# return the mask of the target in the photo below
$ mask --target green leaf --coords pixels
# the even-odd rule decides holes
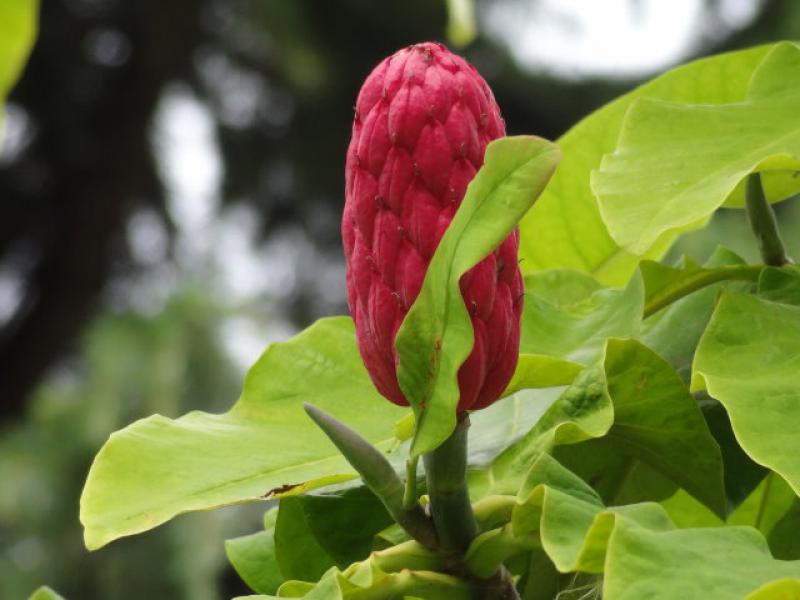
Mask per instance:
[[[538,531],[542,547],[560,572],[603,573],[605,553],[609,537],[619,520],[631,520],[649,528],[668,529],[673,527],[662,507],[654,503],[645,503],[607,509],[591,487],[548,455],[543,453],[535,462],[518,494],[518,504],[512,513],[511,530],[518,538],[528,532]]]
[[[752,460],[739,444],[733,431],[728,414],[723,405],[713,399],[705,393],[699,393],[695,395],[711,432],[721,449],[725,478],[725,486],[729,509],[735,509],[754,491],[767,474],[767,469]]]
[[[39,4],[38,0],[14,0],[9,2],[3,2],[0,6],[0,141],[2,137],[3,113],[2,106],[7,95],[18,78],[26,61],[36,36],[38,25],[38,12]]]
[[[716,600],[739,600],[763,585],[780,579],[800,577],[800,562],[783,562],[771,557],[765,540],[755,529],[743,527],[660,530],[642,527],[629,521],[620,521],[612,534],[607,548],[603,596],[604,600],[674,600],[678,598],[712,598]]]
[[[527,291],[522,316],[520,352],[551,356],[587,365],[596,359],[606,339],[610,337],[633,337],[638,333],[642,317],[644,288],[640,277],[635,273],[625,289],[598,289],[585,298],[570,304],[553,304],[553,293],[548,291],[549,300],[537,294],[535,285],[533,291]]]
[[[580,364],[550,356],[533,354],[520,354],[517,366],[512,378],[503,394],[505,396],[524,389],[556,387],[570,384],[584,367]]]
[[[784,480],[773,473],[769,473],[743,502],[724,521],[683,491],[680,490],[667,500],[661,502],[675,524],[682,528],[703,527],[715,527],[727,525],[738,526],[750,526],[758,530],[765,536],[770,536],[782,520],[790,513],[797,499],[793,491]],[[796,538],[796,531],[792,531],[792,539]]]
[[[64,598],[53,590],[47,586],[42,586],[36,590],[29,596],[28,600],[64,600]]]
[[[644,254],[665,234],[706,220],[711,213],[724,203],[748,174],[755,171],[781,171],[778,196],[770,199],[779,200],[799,191],[800,183],[792,173],[800,168],[800,116],[796,108],[800,100],[800,48],[789,42],[775,45],[755,71],[744,101],[728,104],[687,104],[644,98],[635,101],[627,113],[616,151],[604,157],[599,169],[592,173],[592,188],[597,196],[603,219],[618,244],[634,254]],[[775,196],[774,187],[765,190]]]
[[[533,390],[525,389],[500,400],[485,409],[470,414],[471,425],[469,434],[468,465],[473,468],[479,468],[488,464],[502,451],[516,442],[534,426],[559,396],[563,388],[550,388]]]
[[[516,488],[525,469],[539,455],[559,444],[571,444],[604,436],[619,452],[645,463],[688,490],[717,513],[724,514],[725,506],[721,458],[718,446],[710,434],[700,411],[681,380],[665,361],[637,341],[612,339],[607,342],[602,361],[585,369],[524,438],[501,454],[482,475],[492,482],[487,493],[509,493]],[[480,473],[474,473],[473,480],[478,479]]]
[[[611,285],[623,285],[635,270],[639,259],[619,247],[610,236],[603,222],[590,186],[590,172],[599,166],[604,155],[615,149],[625,114],[634,100],[643,96],[676,102],[711,104],[738,102],[744,99],[752,72],[774,45],[754,48],[705,58],[675,68],[606,105],[582,120],[556,142],[565,154],[558,170],[539,200],[521,222],[521,267],[526,273],[548,269],[567,267],[594,274],[601,282]],[[647,258],[659,258],[677,236],[670,231],[643,255]]]
[[[800,428],[800,389],[797,384],[800,367],[800,307],[766,301],[753,296],[727,292],[722,295],[711,321],[698,346],[693,365],[693,390],[704,384],[710,395],[721,402],[729,413],[732,427],[741,446],[752,459],[783,476],[796,493],[800,493],[800,439],[796,433]]]
[[[112,435],[98,454],[90,470],[81,500],[81,516],[87,548],[96,549],[115,539],[148,530],[181,513],[297,493],[355,477],[344,459],[302,410],[303,401],[315,403],[364,434],[369,441],[385,449],[393,443],[393,424],[404,414],[402,409],[389,403],[374,390],[357,350],[352,321],[348,318],[324,318],[288,342],[272,344],[246,376],[242,397],[230,411],[219,416],[195,411],[175,420],[156,415],[139,421]]]
[[[372,549],[373,538],[380,532],[394,523],[379,499],[367,487],[356,487],[336,493],[298,496],[293,498],[302,508],[305,521],[319,544],[341,569],[356,561],[366,559]]]
[[[591,482],[592,486],[607,505],[619,505],[647,501],[660,501],[674,494],[678,485],[644,463],[626,455],[610,438],[604,437],[573,444],[557,446],[552,453],[559,462],[586,481]]]
[[[758,294],[762,299],[785,304],[800,306],[800,268],[794,265],[790,265],[782,268],[770,267],[764,269],[758,283]]]
[[[612,441],[633,456],[649,465],[677,483],[720,516],[726,515],[726,507],[721,453],[706,424],[701,412],[678,375],[664,360],[639,342],[631,341],[609,340],[605,366],[609,392],[614,404],[614,424],[608,435]]]
[[[470,488],[479,490],[487,494],[515,493],[529,467],[537,457],[559,444],[572,444],[588,439],[602,437],[607,433],[613,422],[613,409],[607,388],[602,364],[598,363],[584,369],[571,384],[546,411],[531,430],[518,441],[501,453],[484,469],[470,472]]]
[[[265,514],[265,529],[256,533],[227,540],[225,544],[225,552],[231,564],[242,579],[253,591],[263,594],[274,594],[283,580],[279,569],[275,552],[274,528],[277,511],[277,507],[272,509]]]
[[[797,535],[800,530],[800,499],[795,498],[793,503],[789,510],[776,522],[769,534],[768,541],[773,554],[777,558],[784,560],[795,560],[800,559],[800,536]]]
[[[578,303],[588,299],[596,292],[601,290],[605,287],[591,275],[574,269],[551,269],[543,271],[528,273],[524,278],[526,291],[532,293],[557,306],[564,306]]]
[[[730,514],[726,522],[731,525],[748,525],[757,529],[767,538],[778,521],[789,511],[796,499],[796,495],[788,484],[780,477],[774,473],[769,473],[756,488],[734,512]]]
[[[546,185],[560,158],[559,149],[545,140],[530,136],[499,138],[487,147],[483,166],[469,185],[465,197],[440,242],[430,263],[419,295],[406,316],[394,340],[399,357],[398,378],[401,389],[415,410],[417,427],[411,450],[414,456],[430,451],[443,442],[455,428],[458,397],[457,371],[470,352],[473,342],[472,324],[458,285],[461,276],[496,248],[512,230]]]
[[[742,291],[750,284],[742,283],[728,283],[720,282],[706,287],[674,302],[669,306],[648,317],[643,324],[640,338],[645,344],[664,358],[688,381],[695,349],[715,307],[715,300],[721,288],[726,287]],[[743,259],[727,249],[719,247],[702,267],[711,269],[746,265]]]
[[[281,499],[275,529],[274,537],[277,561],[284,580],[298,580],[312,582],[319,580],[331,567],[335,566],[335,561],[320,544],[308,524],[302,501],[303,497],[292,496]]]
[[[800,600],[800,579],[794,578],[787,578],[774,581],[764,585],[746,597],[745,600]]]

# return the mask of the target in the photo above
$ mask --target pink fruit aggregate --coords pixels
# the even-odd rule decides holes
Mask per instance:
[[[488,142],[505,135],[505,125],[491,90],[473,66],[438,43],[423,43],[404,48],[381,62],[365,80],[357,99],[351,140],[346,157],[346,199],[342,223],[349,309],[355,322],[358,344],[365,365],[379,393],[398,405],[409,405],[398,385],[396,369],[398,360],[393,341],[404,317],[420,291],[427,267],[439,242],[464,197],[467,186],[481,166]],[[510,380],[517,363],[523,291],[523,283],[517,259],[519,237],[516,230],[493,252],[460,279],[460,288],[473,325],[475,342],[471,354],[459,370],[459,411],[481,409],[496,401]]]

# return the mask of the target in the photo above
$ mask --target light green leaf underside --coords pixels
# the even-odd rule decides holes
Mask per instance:
[[[560,444],[571,444],[594,438],[604,437],[621,451],[645,463],[685,488],[719,514],[724,513],[725,505],[720,452],[707,427],[699,410],[677,374],[664,360],[635,340],[614,340],[607,341],[602,361],[583,370],[571,385],[547,411],[528,434],[497,457],[488,468],[471,472],[473,488],[488,493],[509,493],[516,489],[529,465],[536,457]]]
[[[604,157],[599,168],[592,173],[591,183],[598,200],[602,217],[615,241],[631,253],[644,255],[663,235],[705,219],[728,199],[745,176],[756,170],[783,172],[782,181],[766,189],[780,200],[800,190],[800,181],[795,175],[800,167],[800,50],[793,43],[783,43],[774,47],[755,71],[745,99],[739,102],[723,104],[687,104],[643,97],[633,103],[625,118],[617,148]]]
[[[8,0],[0,4],[0,145],[2,141],[3,122],[4,116],[3,105],[7,96],[20,74],[33,44],[37,32],[38,0]]]
[[[545,187],[560,158],[559,149],[547,141],[530,135],[497,139],[487,147],[483,166],[469,185],[465,197],[437,248],[427,270],[422,288],[398,331],[395,342],[399,358],[398,379],[402,391],[415,410],[417,426],[411,454],[417,455],[435,449],[454,429],[459,392],[456,373],[471,351],[473,343],[472,325],[459,288],[460,277],[497,247],[514,228]]]
[[[568,267],[594,274],[602,283],[623,286],[635,269],[639,259],[620,248],[610,236],[601,218],[595,198],[590,188],[590,172],[598,167],[604,154],[614,151],[626,111],[634,100],[643,96],[676,102],[715,104],[738,102],[744,99],[752,72],[773,46],[760,47],[709,57],[675,68],[601,108],[578,123],[557,141],[564,155],[560,167],[537,203],[521,222],[521,267],[525,273],[555,268]],[[670,232],[644,254],[645,258],[657,259],[666,251],[677,235]]]
[[[754,296],[726,292],[720,300],[710,323],[699,343],[693,365],[693,388],[701,387],[704,382],[709,394],[724,405],[729,414],[733,430],[741,446],[753,460],[777,472],[800,494],[800,413],[797,409],[800,404],[800,307],[766,301]]]
[[[112,435],[93,462],[81,499],[81,516],[87,548],[96,549],[119,537],[145,531],[187,511],[208,509],[260,498],[271,492],[296,492],[352,478],[352,470],[330,442],[305,415],[301,402],[312,402],[347,423],[383,449],[393,442],[393,425],[402,415],[404,410],[389,403],[376,393],[362,364],[356,345],[352,321],[344,317],[323,319],[288,342],[273,344],[247,374],[242,397],[230,411],[219,416],[195,411],[175,420],[156,415],[139,421]],[[299,490],[281,487],[305,484]]]

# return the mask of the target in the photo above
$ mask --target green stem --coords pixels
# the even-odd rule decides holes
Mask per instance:
[[[410,540],[383,550],[375,551],[371,554],[370,560],[382,570],[387,573],[398,572],[408,569],[413,570],[442,571],[446,568],[446,564],[441,554],[423,546],[414,540]]]
[[[357,588],[348,590],[347,597],[351,600],[384,600],[388,598],[403,598],[409,596],[421,598],[428,600],[473,600],[472,591],[466,583],[452,576],[435,572],[421,571],[411,571],[407,569],[396,573],[389,574],[378,582],[368,588]]]
[[[766,265],[733,265],[698,272],[695,276],[686,280],[682,285],[667,293],[656,297],[646,304],[644,310],[644,318],[648,317],[676,301],[709,285],[723,281],[735,280],[740,281],[757,281]]]
[[[513,509],[518,504],[518,500],[516,496],[506,495],[491,495],[480,499],[472,504],[473,512],[481,530],[486,530],[494,528],[510,521]]]
[[[759,172],[749,175],[746,184],[746,206],[751,228],[757,239],[762,258],[767,265],[774,266],[782,266],[791,262],[787,255],[779,233],[777,223],[774,212],[764,193]]]
[[[463,554],[477,534],[477,526],[470,502],[466,479],[467,437],[470,422],[467,413],[461,413],[454,431],[444,443],[431,452],[423,456],[427,481],[427,491],[430,501],[431,514],[436,528],[441,550],[455,554]]]
[[[418,457],[414,457],[406,461],[406,478],[403,502],[403,508],[407,510],[411,509],[418,504],[417,487],[417,473]]]

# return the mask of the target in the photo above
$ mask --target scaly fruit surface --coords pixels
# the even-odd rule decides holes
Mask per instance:
[[[404,48],[380,63],[366,79],[357,99],[351,140],[346,159],[346,200],[341,227],[346,261],[348,304],[355,323],[359,349],[369,374],[380,393],[396,404],[409,405],[398,385],[396,369],[399,360],[393,342],[404,317],[420,291],[427,267],[439,242],[463,198],[468,184],[482,165],[486,144],[505,134],[505,125],[491,90],[473,66],[438,43],[423,43]],[[523,282],[517,260],[519,236],[516,230],[491,254],[462,277],[459,285],[473,325],[475,342],[471,354],[459,370],[459,411],[480,409],[496,401],[511,378],[517,363],[523,293]]]

